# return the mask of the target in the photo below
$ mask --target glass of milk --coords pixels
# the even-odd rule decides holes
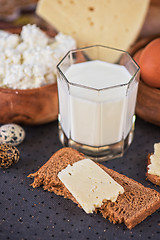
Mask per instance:
[[[67,53],[66,55],[57,66],[58,72],[57,82],[58,84],[59,110],[58,122],[59,126],[59,137],[62,144],[76,149],[93,159],[99,161],[105,161],[109,159],[117,158],[123,155],[125,151],[131,143],[133,139],[135,116],[135,108],[138,85],[139,77],[139,67],[127,52],[100,45],[96,45],[80,49],[73,50]]]

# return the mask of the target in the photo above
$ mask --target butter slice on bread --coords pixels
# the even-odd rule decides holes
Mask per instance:
[[[100,208],[96,209],[96,212],[101,212],[104,218],[108,218],[111,222],[116,223],[122,223],[124,222],[127,227],[131,229],[150,215],[157,210],[160,206],[160,194],[156,191],[152,189],[144,187],[144,186],[137,182],[102,165],[103,164],[96,163],[106,172],[118,183],[125,189],[124,193],[119,195],[115,202],[109,201],[105,202]],[[58,177],[58,173],[63,169],[72,164],[80,160],[85,159],[85,156],[77,151],[71,148],[63,148],[58,151],[36,172],[29,175],[30,178],[34,178],[34,182],[31,184],[34,188],[43,185],[43,189],[53,192],[58,195],[62,195],[64,198],[68,198],[77,203],[79,207],[81,207],[72,195],[60,180]]]

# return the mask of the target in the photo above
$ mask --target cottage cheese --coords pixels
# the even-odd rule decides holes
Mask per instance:
[[[35,25],[27,25],[23,27],[21,33],[21,37],[23,42],[27,43],[28,46],[33,48],[34,47],[39,46],[44,47],[48,45],[49,41],[49,37]]]
[[[2,51],[6,48],[16,48],[16,47],[19,43],[20,39],[19,35],[15,34],[11,34],[2,30],[0,32],[0,51]]]
[[[57,34],[55,38],[50,38],[41,30],[35,25],[29,24],[23,27],[20,35],[15,34],[11,34],[2,30],[0,32],[0,87],[5,87],[15,89],[22,89],[35,88],[39,87],[56,82],[56,65],[67,52],[72,49],[76,48],[75,40],[71,37],[61,33]]]

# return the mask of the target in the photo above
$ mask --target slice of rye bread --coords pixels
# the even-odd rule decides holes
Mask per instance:
[[[148,172],[149,168],[148,165],[152,164],[151,163],[151,162],[150,158],[151,154],[148,154],[147,168],[146,177],[148,178],[145,178],[154,184],[160,186],[160,176],[155,175],[151,174]]]
[[[117,197],[116,202],[107,201],[100,208],[96,209],[96,212],[100,211],[104,218],[108,218],[111,222],[116,223],[120,223],[124,222],[126,226],[130,229],[142,221],[148,216],[150,215],[160,207],[160,194],[156,191],[152,189],[144,187],[144,186],[137,182],[102,165],[103,164],[96,163],[123,187],[124,187],[125,192]],[[72,200],[73,202],[77,203],[79,207],[81,207],[72,195],[67,189],[57,176],[60,171],[68,166],[69,163],[71,165],[75,162],[85,158],[84,155],[75,150],[71,148],[62,148],[53,155],[38,171],[34,173],[29,175],[30,178],[34,178],[34,182],[31,184],[34,188],[43,185],[43,189],[53,192],[58,195],[61,195]]]

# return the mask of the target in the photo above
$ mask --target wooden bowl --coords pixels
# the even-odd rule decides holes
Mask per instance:
[[[160,89],[155,88],[148,86],[141,78],[140,80],[138,90],[137,100],[136,107],[136,112],[137,116],[138,116],[144,120],[153,124],[160,126]],[[132,56],[140,49],[145,47],[148,43],[159,36],[153,36],[151,37],[142,39],[135,44],[129,51]]]
[[[150,87],[141,80],[140,80],[138,89],[138,93],[136,107],[136,114],[140,117],[146,121],[154,124],[160,126],[160,89]]]
[[[37,124],[42,124],[50,122],[57,119],[58,113],[58,103],[57,84],[51,84],[39,88],[27,89],[23,90],[19,90],[0,88],[0,123],[4,124],[5,123],[18,123],[34,125]]]
[[[27,89],[23,90],[19,89],[13,90],[15,89],[0,88],[0,124],[11,123],[17,123],[33,125],[47,123],[57,119],[58,113],[58,101],[57,84],[50,84],[39,88]],[[16,28],[12,29],[7,29],[7,31],[14,33],[20,33],[21,28]],[[54,37],[56,33],[50,33],[49,31],[48,35]]]

